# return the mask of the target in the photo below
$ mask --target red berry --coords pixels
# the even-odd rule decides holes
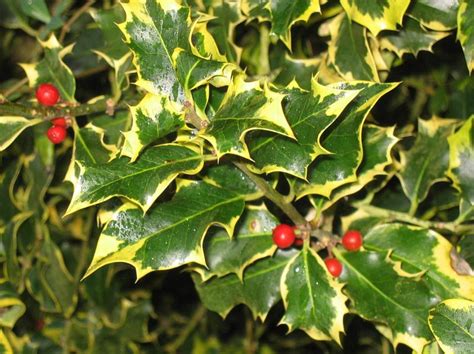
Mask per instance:
[[[51,120],[52,125],[57,126],[59,126],[67,128],[68,126],[68,124],[65,118],[63,117],[59,117]]]
[[[297,246],[302,246],[304,244],[304,240],[301,238],[296,238],[294,242],[294,245]]]
[[[292,226],[285,224],[280,224],[274,228],[272,233],[273,235],[273,240],[276,245],[280,248],[285,249],[290,247],[294,242],[296,237],[294,232],[294,228]]]
[[[52,143],[57,144],[61,143],[66,138],[67,134],[66,128],[61,126],[53,126],[48,129],[47,134],[48,139],[49,139]]]
[[[59,98],[59,92],[57,88],[53,85],[48,83],[44,83],[39,85],[36,91],[36,97],[39,103],[46,106],[53,106],[58,102]]]
[[[324,260],[327,268],[330,274],[335,277],[339,277],[342,272],[343,268],[342,264],[335,258],[327,258]]]
[[[342,243],[345,249],[349,251],[355,251],[359,250],[363,243],[362,235],[359,231],[355,230],[349,230],[343,235],[342,239]]]
[[[35,330],[38,331],[42,331],[45,325],[45,323],[44,319],[41,318],[35,321]]]

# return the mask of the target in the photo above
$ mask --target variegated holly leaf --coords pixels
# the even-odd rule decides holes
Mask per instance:
[[[432,47],[435,43],[449,35],[449,32],[437,32],[426,30],[422,27],[418,21],[409,17],[405,17],[403,28],[402,28],[397,32],[389,32],[383,35],[380,41],[382,48],[390,50],[396,53],[400,58],[406,53],[410,53],[416,55],[421,51],[432,51]]]
[[[125,110],[116,112],[114,116],[110,116],[106,114],[95,116],[93,121],[95,126],[99,128],[103,129],[104,135],[104,139],[106,143],[117,146],[122,146],[121,142],[123,137],[123,133],[130,128],[132,119],[130,112]]]
[[[245,269],[251,264],[258,260],[272,255],[276,251],[276,246],[273,242],[272,235],[272,231],[274,227],[280,223],[263,205],[258,207],[251,206],[244,213],[236,227],[233,237],[229,238],[225,231],[221,230],[212,230],[207,236],[204,245],[204,250],[206,258],[207,269],[196,268],[195,270],[200,274],[203,281],[207,280],[213,276],[221,277],[230,273],[234,273],[242,280]]]
[[[332,154],[323,156],[310,165],[307,178],[309,183],[298,182],[296,186],[296,190],[298,197],[311,194],[316,194],[324,196],[328,198],[333,190],[345,184],[357,181],[357,176],[356,172],[363,159],[362,142],[361,143],[362,127],[365,119],[372,108],[383,95],[395,88],[398,84],[384,84],[360,82],[355,82],[336,85],[333,87],[344,90],[360,90],[357,96],[347,107],[340,116],[338,120],[325,133],[325,137],[322,141],[322,146]]]
[[[124,144],[121,150],[121,155],[130,157],[132,161],[136,160],[141,150],[148,145],[169,134],[175,132],[180,128],[184,126],[184,113],[178,111],[166,96],[159,96],[152,94],[147,94],[140,102],[139,104],[130,108],[133,120],[131,129],[124,133],[125,139]]]
[[[244,142],[246,133],[252,130],[265,130],[289,136],[294,137],[293,133],[285,117],[281,104],[284,95],[271,90],[266,86],[262,89],[258,81],[252,82],[245,82],[243,76],[237,76],[232,85],[230,85],[222,103],[220,107],[214,115],[207,129],[202,136],[214,146],[218,159],[226,154],[234,154],[249,158],[249,154],[248,149]]]
[[[238,64],[239,63],[242,49],[237,46],[233,41],[235,27],[244,20],[240,10],[240,6],[241,0],[227,0],[211,4],[213,5],[209,10],[211,15],[216,17],[212,18],[208,24],[208,28],[214,39],[218,47],[220,53],[224,53],[228,61]]]
[[[134,265],[138,279],[154,270],[168,269],[178,267],[184,264],[194,262],[200,264],[205,264],[204,252],[202,248],[204,234],[211,225],[218,225],[224,228],[230,237],[233,233],[234,228],[244,208],[244,198],[228,190],[203,182],[195,182],[180,180],[178,184],[178,190],[172,200],[158,204],[144,216],[142,210],[129,204],[125,204],[115,212],[100,236],[94,256],[86,276],[104,265],[116,262],[123,262]]]
[[[43,239],[37,260],[34,266],[30,269],[26,279],[26,286],[30,294],[40,305],[42,311],[56,313],[61,313],[67,318],[73,313],[78,299],[76,289],[76,281],[65,266],[63,256],[61,251],[55,243],[51,241],[48,229],[43,225],[37,225],[41,231]]]
[[[302,89],[310,91],[312,84],[312,79],[316,74],[320,64],[321,60],[320,58],[298,59],[291,57],[286,52],[280,67],[278,74],[273,81],[273,83],[279,86],[284,87],[288,86],[294,79]]]
[[[126,20],[119,25],[125,37],[126,42],[134,54],[134,64],[137,69],[139,79],[137,85],[154,94],[168,97],[172,100],[182,104],[186,99],[191,100],[190,90],[198,86],[214,80],[214,84],[218,85],[227,84],[230,79],[230,75],[234,67],[228,63],[204,59],[193,54],[189,42],[192,26],[189,7],[180,6],[176,0],[161,0],[145,1],[135,0],[122,4],[126,14]]]
[[[15,116],[2,116],[0,119],[0,151],[2,151],[9,147],[22,132],[29,127],[33,126],[42,122],[42,119],[27,119],[23,117]]]
[[[446,180],[445,175],[448,169],[449,157],[449,150],[447,138],[453,131],[455,127],[453,120],[433,118],[429,120],[418,119],[418,133],[414,144],[409,151],[400,151],[401,159],[401,169],[398,175],[406,196],[411,200],[411,213],[415,212],[420,202],[425,199],[432,184],[439,181]]]
[[[165,144],[149,148],[133,163],[126,157],[116,158],[105,164],[84,164],[75,160],[80,172],[74,187],[74,193],[66,214],[72,213],[83,208],[103,202],[117,196],[123,196],[136,203],[146,212],[158,197],[179,174],[197,174],[203,166],[203,156],[198,149],[175,144]]]
[[[8,164],[4,164],[0,176],[0,200],[2,201],[0,204],[0,229],[3,224],[7,224],[13,217],[14,215],[18,213],[18,206],[14,204],[14,199],[12,195],[13,189],[16,182],[19,176],[22,165],[22,160],[21,158],[16,161],[13,161]]]
[[[343,316],[349,311],[345,304],[347,298],[341,291],[343,285],[337,282],[328,272],[325,264],[321,257],[312,249],[304,246],[302,251],[297,254],[286,266],[281,279],[281,292],[286,311],[280,323],[286,324],[290,331],[298,328],[303,330],[311,337],[316,340],[334,340],[340,344],[340,334],[344,332]]]
[[[422,280],[401,276],[394,270],[394,265],[386,259],[387,255],[382,253],[361,251],[357,252],[344,252],[337,250],[332,250],[343,264],[343,272],[340,279],[346,283],[345,290],[351,302],[354,312],[367,320],[379,322],[385,324],[390,333],[390,337],[394,345],[405,344],[419,353],[428,342],[434,340],[427,322],[429,309],[439,301],[438,297],[431,293],[429,288]]]
[[[219,163],[221,164],[208,167],[203,175],[204,180],[212,184],[216,184],[225,189],[232,191],[237,194],[240,195],[247,200],[254,200],[262,197],[263,193],[253,181],[244,173],[238,168],[232,164],[226,163]]]
[[[447,173],[453,182],[454,186],[459,190],[463,198],[474,205],[474,125],[474,115],[471,118],[467,120],[457,132],[448,137],[449,151],[449,168]]]
[[[76,85],[74,75],[69,67],[63,62],[62,58],[71,52],[73,48],[73,44],[63,48],[54,35],[53,33],[46,42],[39,41],[44,51],[44,58],[39,62],[31,64],[20,64],[23,69],[24,69],[29,81],[29,86],[33,88],[42,83],[51,83],[59,90],[61,97],[64,101],[73,102],[75,101],[74,95],[75,96]]]
[[[271,33],[279,37],[288,48],[291,49],[291,27],[297,22],[302,21],[306,22],[313,13],[321,12],[320,7],[319,0],[271,0],[271,23],[272,21]]]
[[[248,306],[255,318],[259,318],[263,321],[272,307],[280,300],[280,279],[284,269],[288,262],[298,251],[291,249],[289,250],[280,250],[272,257],[267,257],[256,262],[247,267],[243,276],[243,280],[234,274],[230,274],[224,277],[211,279],[205,282],[201,280],[198,275],[194,275],[193,279],[201,300],[208,309],[219,313],[222,317],[226,317],[230,310],[237,305],[242,303]]]
[[[432,30],[443,31],[450,30],[456,27],[456,18],[459,6],[459,0],[442,0],[435,2],[431,0],[414,0],[407,14],[420,22],[424,26]]]
[[[13,328],[18,319],[24,314],[26,310],[26,306],[20,299],[17,293],[10,283],[5,279],[0,279],[0,326],[4,327]]]
[[[429,325],[437,341],[443,352],[447,354],[464,353],[470,353],[474,347],[474,329],[473,325],[474,319],[474,302],[461,299],[449,299],[439,304],[429,312]]]
[[[364,247],[370,250],[381,252],[391,251],[390,258],[397,262],[401,262],[401,272],[406,272],[414,274],[418,274],[423,273],[423,278],[433,292],[442,299],[462,297],[472,300],[474,299],[474,277],[470,276],[457,274],[451,265],[450,253],[453,246],[441,235],[433,231],[411,226],[400,224],[387,224],[377,226],[371,230],[364,238]]]
[[[350,81],[357,80],[380,81],[374,58],[367,39],[367,30],[356,22],[352,22],[350,18],[344,12],[333,20],[330,25],[331,40],[329,44],[328,52],[330,61],[334,66],[340,75],[346,80]]]
[[[403,17],[410,3],[410,0],[381,0],[377,1],[355,0],[341,0],[341,4],[348,15],[350,19],[368,28],[372,34],[376,36],[381,30],[396,30],[398,24],[402,24]]]
[[[334,190],[329,199],[325,197],[316,195],[310,197],[311,202],[318,210],[325,210],[342,198],[355,193],[359,191],[378,176],[388,174],[385,170],[387,166],[391,165],[393,160],[391,154],[392,147],[400,140],[393,135],[394,127],[390,128],[384,128],[373,125],[365,125],[362,133],[363,159],[357,171],[357,181],[344,185]]]
[[[255,167],[262,171],[267,173],[279,171],[288,173],[306,179],[307,169],[311,162],[320,155],[329,153],[321,145],[321,137],[326,129],[332,124],[351,101],[357,94],[359,90],[342,90],[319,84],[314,80],[312,84],[312,90],[308,92],[301,89],[294,83],[290,89],[283,91],[287,94],[285,108],[285,114],[296,137],[296,140],[279,135],[263,132],[252,133],[247,140],[251,156],[255,163]]]
[[[457,37],[463,47],[464,53],[468,69],[471,73],[474,69],[474,2],[467,0],[460,0],[459,10],[457,16],[457,22],[458,28],[457,33]]]
[[[1,235],[2,237],[2,242],[5,254],[5,261],[3,268],[5,278],[21,293],[24,288],[24,282],[23,275],[25,268],[20,266],[18,255],[19,236],[24,236],[26,233],[30,238],[34,232],[34,225],[32,216],[33,212],[21,212],[12,217],[11,219],[6,225],[4,230]]]
[[[0,348],[2,349],[2,353],[7,354],[14,354],[12,347],[9,342],[3,330],[0,330]]]

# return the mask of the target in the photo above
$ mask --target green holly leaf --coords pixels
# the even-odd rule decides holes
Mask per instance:
[[[18,295],[12,285],[5,279],[0,279],[0,326],[4,327],[13,328],[15,324],[21,316],[25,313],[26,309],[25,305],[20,299]]]
[[[204,180],[212,184],[216,184],[224,189],[232,191],[237,194],[240,195],[247,200],[254,200],[263,196],[263,193],[251,179],[243,172],[232,164],[226,163],[220,163],[219,165],[211,166],[206,169],[203,175]]]
[[[402,24],[403,17],[410,3],[410,0],[381,0],[377,1],[355,0],[341,0],[341,4],[348,15],[350,19],[368,28],[375,37],[381,30],[397,30],[397,24]]]
[[[260,259],[270,256],[275,252],[277,248],[272,239],[272,231],[274,227],[280,223],[263,205],[258,207],[250,206],[243,215],[236,227],[233,237],[229,238],[225,231],[221,230],[211,230],[206,239],[204,245],[204,250],[206,257],[207,269],[195,269],[201,276],[203,282],[215,275],[221,277],[230,273],[235,273],[242,280],[245,269],[251,264]]]
[[[291,57],[286,52],[283,60],[279,67],[280,67],[278,74],[272,82],[282,87],[282,88],[288,86],[294,79],[300,87],[311,92],[312,80],[318,70],[321,60],[320,58],[298,59]]]
[[[457,22],[458,28],[457,33],[457,37],[463,47],[465,57],[468,69],[471,73],[474,69],[474,4],[472,1],[464,0],[460,0],[459,10],[457,16]]]
[[[123,196],[136,203],[146,212],[158,197],[180,173],[193,174],[199,173],[203,165],[203,156],[197,148],[187,147],[176,144],[165,144],[152,147],[146,150],[135,163],[131,163],[127,157],[116,158],[106,163],[82,163],[76,159],[76,164],[80,171],[74,185],[74,193],[66,214],[70,214],[83,208],[103,202],[117,196]]]
[[[367,39],[367,30],[357,23],[352,21],[346,14],[342,13],[333,20],[330,25],[331,40],[329,44],[328,52],[330,61],[335,67],[338,73],[347,81],[359,80],[380,81],[375,61]]]
[[[474,204],[474,176],[472,172],[474,169],[474,129],[473,124],[474,120],[474,116],[466,121],[457,132],[448,137],[449,151],[449,167],[447,173],[448,177],[453,181],[453,185],[459,190],[463,198],[473,204]]]
[[[440,300],[432,294],[426,284],[422,281],[400,276],[394,269],[394,265],[389,262],[384,254],[373,252],[344,252],[337,250],[332,250],[343,264],[344,269],[340,279],[346,283],[345,290],[352,303],[353,311],[368,321],[375,321],[386,325],[394,346],[404,344],[421,353],[422,348],[433,339],[427,323],[429,309]]]
[[[431,0],[415,0],[410,8],[408,15],[416,19],[424,26],[430,29],[440,31],[445,31],[450,30],[456,27],[456,18],[459,6],[459,0],[442,0],[438,2],[434,2]]]
[[[357,96],[347,107],[326,133],[326,137],[322,139],[322,146],[332,154],[323,156],[313,162],[308,171],[308,183],[297,182],[296,187],[296,192],[299,197],[310,194],[317,194],[329,198],[332,191],[337,188],[345,184],[357,181],[357,170],[363,159],[363,155],[361,137],[363,124],[369,112],[379,99],[385,94],[395,88],[398,84],[385,84],[356,82],[354,83],[346,83],[335,86],[336,88],[346,90],[360,90]]]
[[[192,276],[201,300],[208,309],[219,313],[222,317],[226,317],[230,310],[237,305],[242,303],[248,306],[255,318],[259,318],[263,321],[272,307],[280,300],[280,279],[284,269],[288,262],[298,251],[292,249],[284,251],[280,250],[272,257],[268,257],[260,260],[247,267],[243,276],[243,280],[236,275],[232,274],[219,278],[212,278],[204,283],[197,274]]]
[[[0,151],[2,151],[9,147],[22,132],[29,127],[36,125],[43,121],[40,119],[27,119],[23,117],[15,116],[2,116],[0,119]]]
[[[37,0],[33,1],[25,0],[20,0],[20,5],[22,10],[26,15],[38,20],[46,24],[50,23],[51,17],[48,8],[44,0]]]
[[[184,126],[184,114],[178,111],[166,96],[158,96],[151,94],[147,94],[139,104],[130,108],[133,120],[131,129],[124,133],[125,141],[121,151],[122,155],[130,157],[132,161],[136,160],[141,150],[148,145],[167,135],[176,131]]]
[[[132,119],[129,111],[120,111],[116,112],[114,116],[110,116],[106,114],[100,115],[94,117],[94,126],[95,126],[103,130],[104,134],[104,141],[112,145],[120,146],[123,136],[123,132],[128,131],[126,130],[130,129]]]
[[[449,35],[449,32],[437,32],[425,30],[420,24],[419,22],[409,17],[405,17],[403,28],[402,28],[397,32],[390,32],[382,36],[380,43],[382,48],[390,50],[396,53],[400,58],[406,53],[410,53],[416,56],[421,51],[432,51],[432,47],[435,43]]]
[[[443,352],[447,354],[464,353],[472,352],[474,345],[474,330],[472,324],[474,320],[474,302],[461,299],[449,299],[439,304],[429,312],[429,324],[437,341]]]
[[[295,23],[300,21],[307,22],[311,15],[318,12],[321,12],[319,0],[271,0],[271,21],[272,23],[271,34],[278,36],[289,49],[291,49],[291,28]]]
[[[292,137],[294,136],[283,112],[281,104],[284,95],[270,90],[267,86],[261,88],[258,81],[252,82],[245,82],[243,76],[237,76],[232,84],[229,88],[220,107],[212,118],[210,123],[207,129],[202,136],[212,144],[216,151],[218,158],[226,154],[233,154],[245,157],[250,158],[247,146],[244,142],[246,133],[251,130],[266,130]]]
[[[302,251],[297,254],[286,266],[282,276],[281,285],[281,291],[286,311],[281,321],[288,326],[290,331],[299,328],[303,330],[311,337],[316,340],[334,340],[340,344],[340,333],[344,331],[343,317],[348,311],[345,305],[347,298],[341,291],[343,285],[337,282],[328,272],[325,264],[321,257],[312,249],[304,246]]]
[[[141,210],[129,204],[123,206],[115,212],[100,236],[94,256],[86,276],[105,265],[116,262],[124,262],[133,265],[139,278],[154,270],[160,270],[178,267],[184,264],[194,262],[200,264],[205,264],[204,252],[202,248],[204,234],[211,225],[218,225],[224,228],[228,234],[232,236],[235,225],[244,209],[244,201],[242,197],[232,192],[216,186],[202,182],[195,182],[180,180],[178,184],[178,190],[172,201],[160,203],[145,215]]]
[[[116,5],[109,9],[103,9],[91,8],[89,12],[99,28],[102,34],[104,44],[102,46],[99,51],[101,54],[112,60],[117,60],[121,58],[129,52],[128,48],[122,40],[122,34],[116,24],[124,21],[125,15],[121,6]]]
[[[442,299],[455,298],[461,297],[472,300],[474,299],[474,276],[460,275],[452,268],[450,253],[453,246],[441,235],[431,230],[400,224],[387,224],[374,227],[364,238],[364,247],[370,250],[384,253],[390,250],[390,259],[401,263],[400,273],[423,274],[423,278],[433,292]]]
[[[251,19],[256,18],[261,22],[265,20],[270,20],[271,16],[271,1],[267,0],[241,0],[241,9],[244,15]]]
[[[363,159],[357,171],[357,181],[342,186],[333,191],[329,199],[324,197],[315,195],[310,197],[311,203],[320,210],[326,210],[336,202],[342,198],[355,193],[359,191],[378,176],[387,175],[386,167],[391,165],[393,161],[391,154],[392,147],[400,140],[393,135],[394,127],[390,128],[384,128],[373,125],[365,125],[362,133]]]
[[[70,102],[76,102],[74,97],[76,88],[75,77],[71,70],[61,59],[73,50],[73,44],[63,48],[53,33],[46,42],[39,41],[44,51],[44,58],[39,62],[31,64],[20,64],[27,75],[30,87],[34,88],[40,84],[45,82],[53,84],[59,90],[62,100]]]
[[[434,118],[430,120],[418,119],[418,133],[414,144],[410,150],[400,152],[401,158],[401,168],[398,176],[400,180],[405,194],[411,200],[411,213],[415,212],[420,201],[425,199],[432,184],[436,182],[446,180],[445,175],[448,169],[449,158],[448,143],[447,138],[453,131],[455,127],[453,120]]]
[[[279,135],[258,132],[250,135],[248,144],[251,156],[255,163],[255,167],[262,171],[267,173],[279,171],[288,173],[306,179],[307,169],[311,162],[319,156],[329,152],[321,146],[320,140],[324,132],[336,119],[357,94],[358,90],[342,90],[328,86],[319,85],[314,79],[311,92],[304,91],[295,84],[289,89],[285,91],[286,96],[285,114],[296,137],[296,141],[292,139]]]
[[[138,73],[138,80],[136,84],[151,93],[168,97],[173,101],[183,104],[186,98],[191,99],[191,89],[211,81],[216,85],[228,84],[231,71],[235,69],[231,64],[204,59],[193,54],[189,41],[192,25],[189,8],[181,6],[174,0],[154,0],[154,1],[122,3],[127,19],[119,25],[125,37],[126,42],[134,54],[133,61]]]
[[[113,154],[117,152],[117,148],[104,144],[105,131],[103,128],[99,128],[90,123],[80,129],[74,121],[72,126],[74,130],[74,141],[72,155],[64,180],[71,182],[75,187],[81,174],[81,166],[89,166],[93,165],[104,164],[108,162]]]
[[[33,268],[29,271],[26,281],[26,286],[30,294],[39,302],[42,311],[57,313],[62,313],[66,317],[70,317],[74,311],[78,299],[76,291],[76,281],[65,266],[63,256],[59,248],[50,238],[48,229],[43,225],[37,225],[41,230],[43,239],[37,260]]]

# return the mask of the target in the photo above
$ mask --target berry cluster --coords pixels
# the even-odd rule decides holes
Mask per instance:
[[[53,106],[59,101],[60,95],[58,89],[53,85],[49,83],[44,83],[39,85],[36,91],[36,97],[38,101],[41,105],[48,106]],[[48,139],[54,144],[58,144],[65,140],[67,133],[68,121],[63,117],[59,117],[51,120],[52,126],[48,129],[47,134]]]
[[[296,227],[285,224],[279,224],[272,230],[273,239],[274,243],[281,249],[286,249],[294,245],[300,246],[304,241],[295,234]],[[363,241],[362,235],[359,231],[353,230],[349,230],[342,236],[341,242],[344,248],[349,251],[357,251],[362,247]],[[339,277],[342,273],[343,267],[340,261],[331,256],[324,260],[330,274],[335,277]]]

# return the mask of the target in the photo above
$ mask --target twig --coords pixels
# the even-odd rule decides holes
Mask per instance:
[[[21,116],[28,118],[42,118],[45,120],[50,120],[56,117],[71,116],[75,117],[80,116],[97,113],[104,113],[109,109],[110,111],[110,102],[108,98],[106,98],[97,102],[89,104],[83,104],[76,106],[56,106],[52,107],[34,106],[28,106],[21,104],[5,101],[7,102],[0,103],[0,116],[7,115]],[[123,101],[114,106],[114,110],[126,108],[129,103],[124,101]]]
[[[75,21],[95,3],[95,0],[90,0],[86,3],[73,14],[65,24],[62,29],[59,38],[59,42],[61,42],[62,43],[66,35],[70,30]]]
[[[23,86],[28,83],[28,78],[24,77],[26,78],[24,78],[16,83],[6,90],[3,94],[6,98]]]
[[[420,219],[405,213],[381,208],[370,205],[358,205],[357,208],[365,211],[369,213],[373,216],[377,216],[404,222],[426,228],[441,230],[445,230],[449,231],[453,233],[463,233],[473,229],[473,225],[462,225],[452,222],[445,222],[422,220]]]
[[[292,221],[296,225],[305,225],[308,223],[305,219],[292,204],[285,201],[285,197],[268,185],[267,181],[253,173],[246,167],[244,163],[238,162],[233,163],[248,176],[259,188],[263,192],[265,196],[279,207]]]
[[[187,324],[180,333],[178,337],[172,342],[166,345],[165,350],[167,352],[174,353],[181,347],[200,321],[207,311],[205,307],[201,303]]]

